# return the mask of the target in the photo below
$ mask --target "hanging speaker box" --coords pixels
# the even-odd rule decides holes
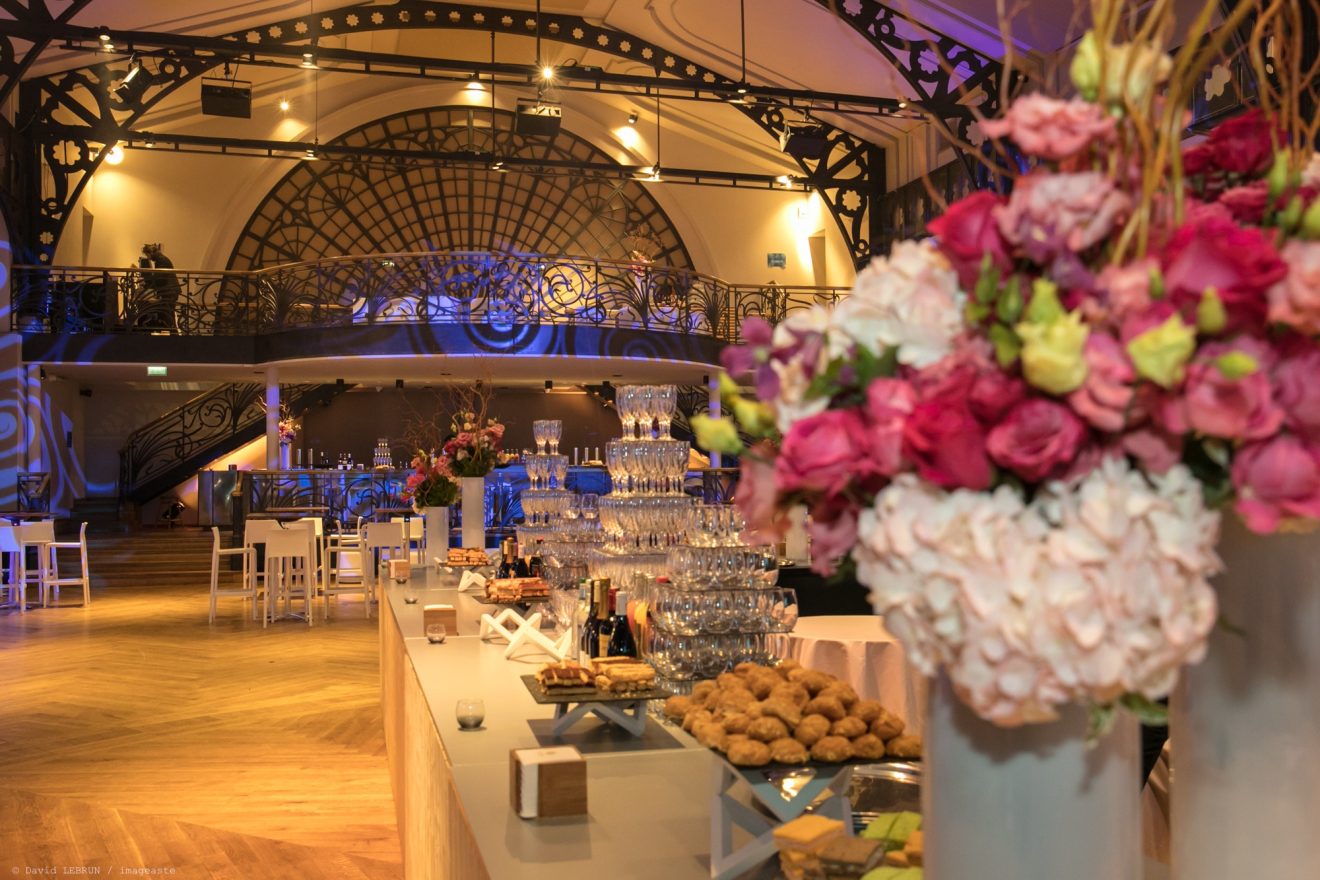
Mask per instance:
[[[242,81],[219,79],[203,79],[201,86],[201,108],[203,114],[239,118],[251,118],[251,83]]]
[[[519,99],[516,108],[514,130],[518,135],[537,137],[555,137],[560,130],[562,118],[562,108],[561,104],[527,99]]]

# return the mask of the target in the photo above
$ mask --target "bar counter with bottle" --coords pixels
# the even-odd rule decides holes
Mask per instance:
[[[635,737],[591,718],[580,722],[559,738],[552,737],[553,707],[536,703],[519,677],[534,672],[547,657],[504,658],[505,643],[477,638],[479,614],[492,610],[456,588],[458,575],[427,573],[418,604],[405,604],[401,587],[391,584],[385,589],[381,607],[381,668],[386,744],[408,879],[579,880],[610,865],[614,875],[639,880],[683,880],[709,877],[711,779],[717,758],[678,729],[648,719],[643,736]],[[573,744],[586,758],[589,814],[579,818],[536,820],[518,818],[510,804],[510,750]],[[459,632],[438,645],[427,641],[422,617],[426,604],[445,603],[455,606]],[[486,715],[477,730],[461,730],[455,713],[458,703],[476,698],[483,702]],[[414,589],[424,574],[414,573]]]

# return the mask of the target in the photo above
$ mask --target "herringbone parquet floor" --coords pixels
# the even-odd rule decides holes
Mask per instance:
[[[101,876],[123,876],[145,867],[176,878],[337,878],[382,880],[403,875],[380,719],[377,620],[364,620],[360,601],[339,599],[328,625],[283,621],[264,631],[240,612],[240,599],[223,599],[218,624],[208,626],[206,585],[95,588],[92,606],[0,613],[0,877],[33,875],[29,868],[89,867]],[[68,590],[64,601],[80,601],[76,590]]]

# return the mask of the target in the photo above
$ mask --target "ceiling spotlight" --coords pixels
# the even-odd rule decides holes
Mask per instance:
[[[900,100],[897,104],[899,109],[903,109],[907,107],[907,102]]]
[[[396,379],[395,384],[395,388],[398,390],[404,390],[404,379]]]
[[[748,90],[748,86],[745,84],[740,84],[736,90],[738,94],[743,95],[747,94]]]
[[[507,173],[507,169],[505,168],[505,164],[503,160],[496,160],[490,165],[491,170],[500,173]]]
[[[109,42],[103,42],[102,45],[103,50],[107,52],[113,52],[117,50],[114,44]]]
[[[542,80],[548,81],[554,78],[555,74],[555,69],[551,66],[548,65],[541,68],[540,75]]]
[[[317,160],[319,157],[317,151],[314,147],[308,147],[305,152],[305,160]]]
[[[627,120],[629,125],[635,125],[638,121],[639,117],[638,112],[634,111],[629,113]]]
[[[121,164],[124,158],[124,151],[122,145],[115,144],[103,152],[104,160],[111,165],[117,165]]]
[[[777,177],[776,180],[780,185],[786,189],[792,189],[793,185],[793,181],[791,177],[785,174]]]
[[[154,137],[148,135],[144,140],[144,147],[150,149],[155,147],[156,143]]]
[[[483,91],[485,87],[481,81],[478,74],[474,73],[469,79],[465,85],[465,89],[471,91]]]
[[[301,67],[307,69],[317,69],[315,53],[310,51],[303,53],[302,58]]]
[[[108,31],[101,30],[98,34],[98,39],[101,43],[106,44],[111,42],[111,38]]]
[[[290,102],[287,98],[283,98],[279,101],[278,106],[280,111],[285,113],[289,112],[291,106]]]
[[[549,393],[553,389],[554,385],[553,380],[545,380],[544,386],[545,392]]]

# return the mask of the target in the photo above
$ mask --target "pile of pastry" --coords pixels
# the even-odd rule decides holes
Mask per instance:
[[[451,566],[485,566],[490,564],[490,560],[485,551],[478,548],[449,548],[447,555],[447,564]]]
[[[549,599],[549,585],[543,578],[499,578],[487,580],[486,593],[487,599],[494,602],[509,603],[524,602]]]
[[[671,696],[664,705],[665,715],[695,737],[703,745],[724,753],[732,765],[757,767],[772,763],[801,764],[811,760],[834,763],[855,759],[920,758],[922,745],[919,737],[903,734],[905,723],[875,700],[861,700],[850,685],[822,672],[805,668],[790,659],[773,668],[751,663],[738,663],[733,672],[723,673],[716,680],[697,683],[691,696]]]
[[[630,657],[593,658],[588,666],[569,660],[543,665],[535,675],[536,680],[546,694],[595,694],[603,692],[612,695],[625,695],[650,691],[655,687],[655,669],[649,664]]]

